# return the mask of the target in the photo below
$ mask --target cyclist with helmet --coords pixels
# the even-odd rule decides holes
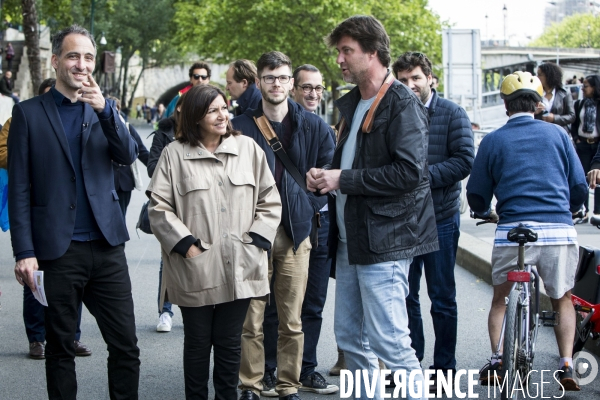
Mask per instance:
[[[496,210],[498,221],[492,257],[492,276],[494,293],[488,320],[488,326],[492,352],[496,351],[506,308],[505,299],[509,294],[513,282],[507,282],[507,273],[517,268],[517,244],[507,241],[507,232],[521,223],[538,233],[538,240],[525,248],[525,264],[536,265],[547,294],[551,299],[553,309],[560,314],[559,324],[554,327],[560,355],[559,371],[557,378],[566,390],[580,390],[573,377],[572,358],[572,347],[575,329],[575,313],[570,300],[570,290],[573,286],[578,258],[577,234],[573,225],[571,214],[579,209],[588,195],[588,190],[584,172],[567,134],[561,127],[534,119],[534,113],[543,93],[542,85],[539,79],[526,72],[519,71],[505,77],[501,86],[501,93],[509,118],[505,125],[484,137],[480,145],[467,187],[467,199],[472,210],[479,215],[489,215],[492,196],[497,198]],[[493,354],[489,364],[483,367],[480,373],[481,384],[488,384],[488,370],[493,378],[495,370],[500,375],[502,354]]]

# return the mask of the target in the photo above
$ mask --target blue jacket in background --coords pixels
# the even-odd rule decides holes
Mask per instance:
[[[310,168],[322,168],[330,165],[334,150],[331,128],[318,116],[305,110],[292,100],[288,99],[289,116],[292,122],[292,136],[289,147],[286,152],[291,160],[297,167],[301,175],[305,176]],[[327,196],[316,196],[312,193],[305,192],[296,182],[286,169],[282,178],[282,189],[280,193],[282,204],[282,217],[281,222],[289,238],[293,241],[295,251],[311,232],[313,216],[327,203]],[[253,138],[265,152],[271,172],[275,175],[275,155],[257,126],[253,118],[263,116],[262,102],[260,102],[257,109],[247,111],[242,115],[233,119],[232,123],[235,129],[240,131],[245,135]]]
[[[457,213],[460,207],[459,200],[461,189],[461,181],[469,175],[473,165],[474,155],[473,134],[470,121],[464,109],[451,101],[439,97],[436,91],[432,89],[433,96],[428,109],[429,121],[429,129],[428,150],[429,178],[435,213],[437,221],[441,221],[450,217]]]
[[[240,97],[235,102],[239,105],[234,109],[235,116],[239,116],[243,114],[249,110],[258,108],[258,107],[262,100],[262,95],[260,91],[253,82],[251,83]]]
[[[523,221],[531,221],[543,223],[559,223],[573,225],[571,213],[580,209],[588,193],[588,187],[581,164],[566,132],[558,126],[534,119],[527,116],[522,116],[510,120],[502,127],[484,137],[480,145],[467,186],[467,196],[470,207],[479,214],[483,214],[488,210],[493,194],[497,200],[496,210],[501,224]]]

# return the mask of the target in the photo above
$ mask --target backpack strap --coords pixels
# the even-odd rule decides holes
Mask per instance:
[[[286,169],[292,176],[298,185],[306,192],[308,192],[305,179],[302,176],[298,169],[289,157],[285,151],[276,134],[273,130],[271,125],[265,116],[263,114],[260,118],[253,117],[257,125],[263,136],[275,154],[280,160]]]

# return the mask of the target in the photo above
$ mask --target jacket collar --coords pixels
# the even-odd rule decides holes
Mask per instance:
[[[338,99],[335,103],[339,110],[342,116],[346,119],[347,123],[349,123],[353,120],[354,113],[358,104],[361,99],[361,95],[358,86],[355,86],[350,92]],[[400,83],[395,79],[391,86],[392,87]],[[382,84],[384,83],[385,79],[392,72],[388,69],[388,75],[387,73]],[[383,98],[387,97],[387,92],[386,94]]]
[[[255,96],[259,96],[262,100],[262,95],[260,91],[253,82],[251,83],[244,92],[237,100],[238,105],[244,112],[248,109],[248,105],[251,103]],[[262,101],[259,100],[259,104],[262,105]]]
[[[432,88],[431,91],[432,91],[432,95],[430,104],[428,108],[428,115],[431,116],[435,113],[435,109],[437,105],[437,102],[439,97],[436,90]]]
[[[206,158],[213,159],[217,159],[216,155],[220,154],[224,154],[239,155],[237,142],[234,136],[230,135],[229,137],[225,138],[217,148],[214,153],[212,153],[206,149],[202,143],[198,146],[193,147],[188,144],[187,143],[183,145],[183,158],[187,160],[188,159],[202,159]]]

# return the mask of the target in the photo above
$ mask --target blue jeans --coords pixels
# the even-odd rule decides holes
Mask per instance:
[[[424,267],[428,293],[431,301],[431,314],[435,333],[434,362],[432,369],[453,370],[456,366],[455,354],[457,338],[457,310],[455,280],[454,272],[458,242],[460,234],[460,212],[455,215],[437,223],[439,247],[438,251],[415,257],[410,267],[409,278],[409,294],[406,299],[409,321],[410,336],[419,361],[423,360],[425,343],[419,298],[419,294],[421,278]]]
[[[158,296],[158,301],[157,299],[159,309],[158,310],[159,316],[163,313],[168,313],[172,318],[173,316],[172,307],[172,303],[169,302],[165,300],[163,304],[162,311],[160,308],[160,297],[162,281],[163,261],[161,256],[159,275]]]
[[[340,241],[338,245],[336,260],[336,293],[334,327],[337,344],[344,353],[348,370],[352,371],[365,369],[370,371],[370,379],[374,371],[378,373],[378,358],[384,362],[387,368],[393,371],[405,370],[407,378],[413,370],[422,371],[419,362],[411,345],[405,301],[408,290],[407,277],[411,259],[404,259],[367,265],[349,264],[346,244]],[[422,387],[416,390],[424,396],[422,372],[415,375],[415,384]],[[378,380],[373,399],[381,399]],[[361,398],[366,399],[364,383],[361,379]]]
[[[317,347],[322,325],[322,312],[326,301],[331,262],[327,257],[328,253],[327,243],[329,227],[329,212],[325,211],[321,213],[321,226],[318,230],[318,247],[314,247],[311,251],[309,265],[307,286],[302,308],[301,316],[304,339],[302,367],[300,378],[301,380],[313,373],[317,365]],[[277,356],[278,322],[275,296],[270,295],[270,303],[265,310],[265,317],[263,325],[265,356],[265,371],[274,371],[277,366]]]
[[[29,343],[38,342],[45,342],[46,338],[44,308],[38,300],[36,300],[30,288],[25,284],[23,292],[23,319]],[[80,331],[82,308],[82,303],[79,303],[78,311],[79,315],[77,325],[75,340],[79,341],[81,336],[81,329]]]

